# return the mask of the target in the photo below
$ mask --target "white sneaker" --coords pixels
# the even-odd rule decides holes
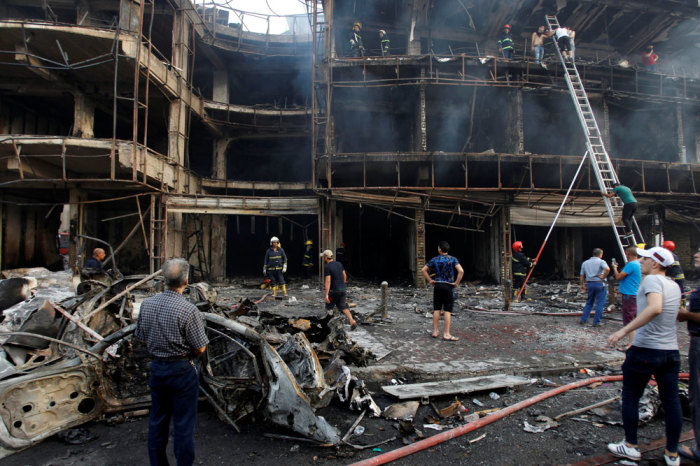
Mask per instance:
[[[674,457],[669,456],[666,454],[664,454],[664,459],[667,466],[680,466],[680,455],[678,455]]]
[[[618,457],[625,458],[635,461],[641,460],[641,453],[637,448],[628,446],[624,440],[619,443],[611,443],[607,445],[608,450],[614,455]]]

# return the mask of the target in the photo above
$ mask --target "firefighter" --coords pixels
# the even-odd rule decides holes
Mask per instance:
[[[510,25],[506,23],[503,27],[504,31],[500,38],[498,42],[499,50],[504,58],[509,59],[513,59],[514,45],[513,38],[512,38]]]
[[[684,273],[680,265],[677,255],[673,252],[675,248],[675,243],[669,240],[663,241],[663,247],[672,253],[674,261],[671,266],[669,271],[667,275],[673,279],[678,285],[681,291],[681,294],[684,293],[684,279],[685,281]]]
[[[523,244],[521,241],[515,241],[512,245],[512,260],[513,282],[513,297],[517,297],[519,290],[523,285],[529,269],[534,265],[535,261],[530,259],[522,252]],[[523,290],[523,295],[526,295],[526,290]]]
[[[363,25],[359,22],[355,22],[349,35],[348,42],[346,43],[347,49],[347,56],[352,57],[362,57],[365,53],[365,49],[363,45],[362,38],[360,34]]]
[[[280,242],[278,238],[274,236],[270,239],[270,248],[266,251],[263,270],[263,275],[269,277],[270,279],[273,291],[273,296],[276,297],[279,285],[281,285],[284,296],[287,297],[287,292],[285,280],[283,274],[286,273],[287,267],[287,258],[286,254],[279,244]]]
[[[390,41],[385,30],[379,30],[379,35],[381,50],[381,55],[384,56],[388,56],[390,53]]]
[[[304,275],[304,278],[309,279],[312,275],[313,262],[312,255],[312,247],[313,243],[310,239],[305,242],[305,250],[303,256],[302,263],[302,267]]]

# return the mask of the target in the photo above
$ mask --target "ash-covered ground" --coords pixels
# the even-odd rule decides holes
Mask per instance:
[[[498,374],[523,375],[531,381],[518,387],[436,397],[420,402],[412,423],[365,416],[359,424],[363,433],[350,435],[346,446],[323,448],[300,439],[292,440],[271,439],[264,434],[296,436],[251,418],[240,422],[241,434],[219,420],[205,401],[201,402],[196,437],[198,464],[347,464],[393,450],[467,421],[458,417],[440,418],[436,412],[459,400],[465,409],[461,416],[509,406],[562,385],[600,375],[617,375],[625,352],[605,346],[606,337],[621,326],[621,313],[613,309],[605,315],[603,327],[579,326],[578,321],[585,297],[574,283],[558,282],[533,284],[524,302],[513,304],[510,312],[503,312],[502,288],[472,283],[460,288],[451,332],[461,340],[452,343],[431,337],[432,290],[410,287],[389,287],[388,320],[375,313],[382,302],[378,284],[351,282],[348,292],[353,311],[367,322],[350,334],[356,343],[370,349],[377,359],[365,367],[351,367],[354,375],[366,381],[376,403],[382,409],[399,401],[383,391],[382,386]],[[616,397],[622,385],[617,381],[574,389],[537,403],[462,436],[397,461],[397,464],[425,464],[431,462],[462,464],[566,464],[593,458],[603,465],[606,444],[623,438],[617,399],[598,409],[561,418],[555,426],[545,419]],[[83,426],[87,433],[97,438],[72,446],[55,436],[32,448],[1,460],[8,465],[41,464],[146,464],[147,418],[121,415]],[[267,299],[258,306],[292,312],[296,309],[323,309],[321,286],[312,281],[290,283],[288,299]],[[243,298],[258,299],[265,293],[252,278],[218,286],[218,304],[236,305]],[[344,435],[359,415],[337,400],[318,412]],[[648,444],[664,437],[663,422],[657,416],[640,428],[640,443]],[[641,464],[662,464],[663,443],[645,453]],[[686,369],[688,339],[684,324],[679,324],[679,343]],[[372,448],[360,448],[393,439]],[[685,422],[684,433],[691,429],[689,421]],[[539,430],[549,425],[548,429],[535,433],[526,430]]]

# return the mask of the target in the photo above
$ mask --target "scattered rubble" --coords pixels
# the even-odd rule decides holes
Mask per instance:
[[[48,299],[39,287],[34,298],[28,293],[32,280],[13,277],[0,282],[0,289],[12,290],[21,303],[6,306],[1,336],[0,371],[0,417],[0,445],[10,451],[25,448],[61,431],[67,439],[75,426],[109,413],[134,411],[150,406],[147,378],[149,358],[143,346],[131,338],[142,299],[163,290],[163,282],[158,273],[147,276],[130,276],[108,281],[86,280],[78,286],[79,294],[66,291],[71,281],[62,275],[52,280],[51,273],[35,270],[45,283],[51,283],[53,291]],[[321,309],[289,308],[258,309],[259,302],[242,299],[234,305],[218,305],[218,290],[205,283],[194,283],[182,293],[202,312],[210,342],[203,360],[202,392],[224,421],[236,428],[246,416],[259,415],[267,421],[300,434],[319,444],[337,445],[341,442],[337,430],[314,411],[326,407],[335,396],[349,404],[349,408],[379,416],[381,412],[363,382],[350,375],[345,360],[361,366],[374,358],[370,352],[353,343],[344,332],[343,319]]]

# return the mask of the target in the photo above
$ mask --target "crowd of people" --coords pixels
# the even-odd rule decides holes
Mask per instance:
[[[546,69],[546,65],[544,61],[546,39],[553,36],[564,60],[574,62],[576,45],[575,44],[576,31],[568,27],[562,26],[555,29],[548,29],[542,24],[530,36],[530,49],[535,63]],[[362,22],[354,22],[343,47],[343,54],[347,57],[358,58],[368,56],[390,56],[391,44],[386,29],[378,29],[378,47],[370,54],[365,47],[362,36]],[[516,45],[510,24],[505,24],[497,42],[499,57],[509,60],[514,58]],[[656,73],[659,57],[654,50],[654,46],[650,43],[641,54],[641,65],[644,70]]]

